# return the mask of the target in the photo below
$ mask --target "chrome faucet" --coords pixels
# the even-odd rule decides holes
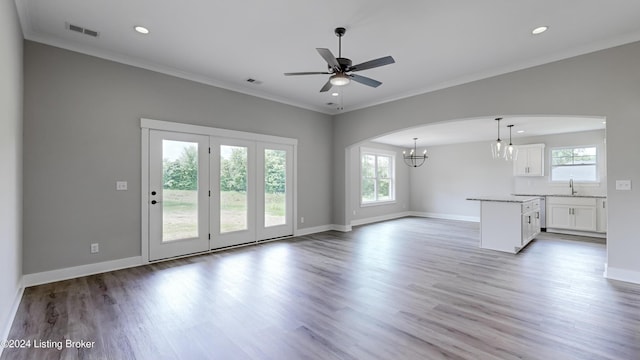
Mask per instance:
[[[569,186],[571,190],[571,194],[572,196],[577,194],[578,192],[575,190],[574,183],[573,179],[571,177],[569,184]]]

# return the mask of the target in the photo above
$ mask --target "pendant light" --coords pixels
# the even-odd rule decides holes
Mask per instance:
[[[422,166],[428,157],[426,148],[421,155],[417,155],[417,138],[413,138],[414,142],[414,149],[411,149],[409,153],[403,150],[403,157],[406,164],[411,167],[418,167]]]
[[[515,126],[511,124],[506,126],[509,128],[509,143],[508,147],[506,147],[504,154],[504,159],[508,161],[511,161],[517,159],[517,152],[518,152],[517,148],[513,146],[512,141],[512,127]]]
[[[500,120],[502,120],[502,118],[494,118],[497,122],[498,132],[498,137],[496,141],[491,144],[492,158],[495,159],[500,159],[504,157],[504,148],[502,142],[500,138]]]

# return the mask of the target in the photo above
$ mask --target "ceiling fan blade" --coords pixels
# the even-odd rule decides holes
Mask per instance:
[[[335,72],[340,72],[341,68],[337,60],[330,50],[325,48],[315,48],[318,52],[323,58],[327,63],[329,66],[335,70]]]
[[[320,92],[325,92],[329,90],[330,88],[331,90],[332,85],[330,81],[330,80],[326,82],[324,86],[320,89]]]
[[[328,74],[332,74],[328,72],[294,72],[292,73],[284,73],[285,76],[303,75],[312,75],[321,74],[325,75]]]
[[[360,71],[373,68],[395,63],[395,61],[392,56],[387,56],[385,57],[384,57],[372,60],[359,64],[350,67],[348,71]]]
[[[353,80],[362,84],[375,88],[381,85],[382,83],[376,80],[366,77],[354,74],[349,74],[348,76]]]

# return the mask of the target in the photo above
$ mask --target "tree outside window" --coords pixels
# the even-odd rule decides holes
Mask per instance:
[[[568,181],[572,178],[574,181],[589,182],[595,182],[598,180],[597,175],[597,148],[593,146],[586,147],[555,148],[551,150],[551,181]]]

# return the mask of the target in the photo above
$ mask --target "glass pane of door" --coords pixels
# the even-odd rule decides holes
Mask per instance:
[[[198,143],[162,139],[162,178],[163,190],[162,213],[162,242],[172,241],[199,237],[198,224]]]
[[[247,164],[248,156],[247,147],[240,146],[220,145],[220,233],[226,233],[248,229],[248,200],[247,196],[248,182]]]
[[[282,150],[264,149],[264,163],[265,167],[264,172],[264,197],[265,201],[264,212],[264,223],[266,227],[281,225],[286,224],[286,190],[287,186],[286,179],[286,151]]]

